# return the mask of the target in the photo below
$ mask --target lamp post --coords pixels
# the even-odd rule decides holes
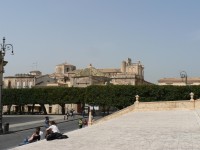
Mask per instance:
[[[15,54],[13,52],[13,48],[12,44],[5,44],[5,37],[3,37],[3,42],[4,43],[0,44],[1,47],[0,52],[0,134],[4,133],[3,132],[2,124],[3,120],[3,116],[2,115],[3,111],[2,98],[2,92],[3,80],[4,66],[9,62],[5,61],[4,62],[4,57],[7,50],[11,50],[11,54]]]
[[[185,78],[185,85],[187,85],[187,73],[185,71],[181,71],[180,74],[180,75],[182,79]]]

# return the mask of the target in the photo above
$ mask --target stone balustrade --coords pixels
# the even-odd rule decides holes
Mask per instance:
[[[129,112],[136,111],[151,111],[168,110],[187,110],[200,109],[200,99],[194,100],[194,93],[191,92],[190,95],[190,100],[186,100],[170,101],[165,101],[147,102],[139,102],[139,95],[136,95],[135,98],[136,100],[133,105],[132,105],[128,107],[118,111],[101,119],[98,120],[93,123],[94,124],[98,123],[118,117]]]

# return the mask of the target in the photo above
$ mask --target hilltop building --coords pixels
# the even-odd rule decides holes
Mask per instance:
[[[121,68],[101,69],[97,69],[90,64],[87,68],[76,70],[76,66],[65,63],[56,66],[56,72],[50,75],[53,79],[54,78],[58,79],[59,84],[64,85],[70,87],[85,87],[91,85],[104,85],[108,84],[119,85],[135,85],[152,84],[144,80],[144,67],[141,63],[140,61],[136,63],[132,63],[131,59],[129,58],[128,57],[127,61],[122,61],[121,66]]]

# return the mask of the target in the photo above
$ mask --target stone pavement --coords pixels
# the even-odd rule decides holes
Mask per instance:
[[[22,146],[14,148],[13,150],[36,150],[40,149],[49,150],[200,150],[200,110],[171,110],[169,111],[155,111],[135,112],[131,112],[110,120],[81,129],[66,133],[70,137],[67,139],[49,141],[43,140],[37,142]]]

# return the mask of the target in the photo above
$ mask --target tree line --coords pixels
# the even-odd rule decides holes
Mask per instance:
[[[82,104],[83,108],[87,104],[95,106],[100,106],[103,110],[108,109],[112,107],[119,109],[132,105],[135,101],[135,96],[139,94],[141,102],[160,101],[186,100],[190,100],[190,92],[193,92],[195,94],[194,98],[196,99],[200,97],[200,86],[169,86],[147,85],[134,86],[132,85],[109,85],[103,86],[93,85],[84,88],[70,87],[46,87],[36,88],[14,89],[3,89],[2,104],[10,106],[13,105],[23,106],[28,104],[32,104],[34,109],[34,104],[40,104],[44,111],[45,109],[44,104],[59,104],[62,108],[62,113],[65,114],[65,104]]]

